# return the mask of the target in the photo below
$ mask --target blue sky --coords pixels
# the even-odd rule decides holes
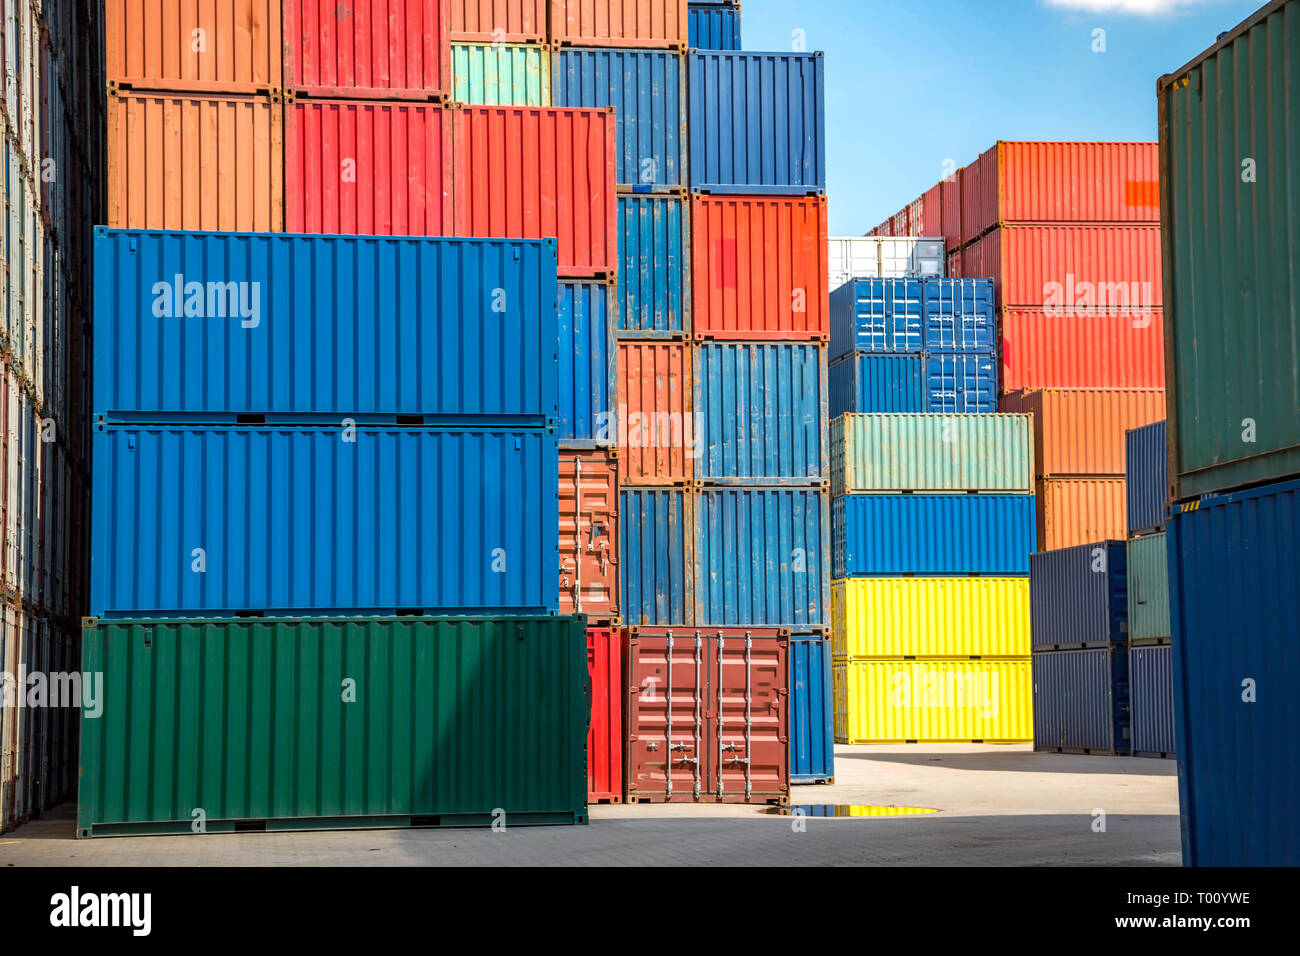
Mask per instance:
[[[791,50],[793,30],[804,30],[807,49],[826,53],[828,168],[831,234],[863,234],[940,179],[945,158],[964,166],[999,139],[1156,140],[1156,77],[1181,66],[1262,5],[1262,0],[742,0],[742,46],[747,50]],[[1092,52],[1096,29],[1105,30],[1105,52]]]

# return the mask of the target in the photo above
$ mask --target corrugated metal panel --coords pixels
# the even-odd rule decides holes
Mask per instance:
[[[1041,310],[1007,310],[1001,312],[1002,388],[1006,391],[1044,388],[1081,389],[1106,388],[1124,389],[1165,387],[1165,368],[1163,346],[1163,314],[1159,309],[1139,316],[1093,312],[1052,316]]]
[[[281,0],[236,0],[223,4],[202,3],[197,0],[178,0],[167,10],[144,0],[107,0],[104,6],[105,64],[107,82],[146,89],[238,93],[268,92],[282,86]]]
[[[557,354],[559,374],[559,423],[558,436],[561,441],[593,441],[605,444],[616,442],[614,409],[617,356],[614,336],[617,306],[613,299],[614,290],[607,281],[594,282],[564,281],[559,284],[558,312],[559,346]],[[479,282],[471,288],[499,288]]]
[[[834,758],[833,703],[831,676],[831,644],[821,635],[807,639],[791,639],[789,646],[790,669],[789,742],[791,783],[834,781]]]
[[[1123,478],[1041,479],[1036,486],[1037,503],[1038,549],[1042,551],[1055,550],[1108,539],[1126,538],[1125,515],[1125,482]]]
[[[1124,541],[1100,541],[1034,554],[1029,557],[1033,651],[1124,645],[1129,641],[1129,604],[1127,551]]]
[[[1032,413],[1034,422],[1035,456],[1039,477],[1104,475],[1121,476],[1125,474],[1125,435],[1127,430],[1159,420],[1165,409],[1164,390],[1110,389],[1088,390],[1026,390],[1003,396],[1000,407],[1006,412]]]
[[[344,826],[491,825],[505,809],[510,825],[586,822],[585,740],[590,701],[582,619],[360,619],[302,621],[99,621],[84,628],[85,668],[104,676],[103,715],[91,719],[83,711],[78,824],[79,836],[190,832],[201,808],[206,832],[234,832],[241,821],[263,821],[267,829],[318,829]],[[338,690],[350,681],[356,692],[351,702]]]
[[[491,416],[516,424],[545,424],[559,417],[556,376],[555,249],[552,241],[394,239],[104,230],[96,230],[95,414],[102,420],[234,422],[236,414],[263,414],[301,421],[352,415]],[[503,289],[512,308],[500,313],[485,290]],[[602,342],[603,382],[607,382],[612,352]]]
[[[928,354],[925,359],[927,412],[950,414],[989,414],[998,411],[997,360],[992,350],[981,352]]]
[[[825,197],[793,198],[723,197],[697,195],[692,198],[694,329],[697,335],[717,338],[780,339],[826,338],[829,333],[827,206]]]
[[[962,223],[962,208],[958,177],[955,173],[940,182],[942,212],[943,234],[945,242],[945,250],[958,252],[963,244]],[[953,276],[961,275],[960,271],[954,271],[950,268],[948,275]]]
[[[735,51],[741,49],[741,11],[739,5],[690,4],[688,10],[688,28],[689,46],[693,49]]]
[[[642,188],[684,187],[687,183],[686,97],[686,72],[685,55],[668,51],[559,49],[553,60],[554,73],[553,96],[556,107],[614,108],[617,119],[617,183]]]
[[[558,604],[557,452],[553,435],[542,431],[445,431],[411,428],[334,428],[252,427],[197,429],[98,426],[94,436],[94,511],[91,612],[98,615],[231,613],[258,610],[272,613],[436,611],[556,611]]]
[[[1128,596],[1129,640],[1134,643],[1168,642],[1171,635],[1167,544],[1166,533],[1160,533],[1132,539],[1128,542]]]
[[[286,228],[291,232],[439,236],[452,235],[452,133],[456,112],[427,105],[298,99],[287,106],[285,133]]]
[[[1034,747],[1035,751],[1078,752],[1123,755],[1131,752],[1131,721],[1127,649],[1094,649],[1035,652],[1032,658],[1034,693],[1033,697]]]
[[[962,244],[966,245],[985,232],[996,223],[996,212],[998,207],[997,190],[997,149],[995,145],[957,173],[961,207]]]
[[[692,361],[690,351],[683,343],[625,342],[618,343],[617,442],[623,462],[624,482],[660,484],[689,481],[702,452],[702,437],[692,409]]]
[[[622,600],[624,621],[631,625],[680,626],[693,624],[695,609],[694,584],[694,502],[679,488],[624,487],[620,489],[620,530],[622,541]]]
[[[607,451],[562,449],[559,454],[559,604],[561,614],[583,614],[591,622],[607,622],[620,617],[620,568],[618,459]]]
[[[923,283],[917,279],[866,278],[849,281],[837,288],[830,296],[830,354],[835,359],[855,351],[878,352],[920,352],[924,346],[924,302]]]
[[[872,413],[922,413],[926,410],[927,396],[925,385],[925,360],[921,354],[907,355],[857,353],[830,364],[829,372],[830,417],[835,418],[847,412]]]
[[[690,57],[690,103],[691,185],[699,191],[725,193],[824,193],[826,186],[824,63],[822,53],[757,54],[733,52],[691,52]]]
[[[1024,577],[858,577],[835,580],[832,585],[832,645],[835,658],[883,658],[900,657],[954,658],[963,657],[1025,657],[1030,648],[1029,581]]]
[[[450,37],[452,41],[539,43],[547,41],[548,0],[451,0],[450,15]]]
[[[828,241],[830,288],[833,291],[852,278],[942,278],[945,274],[945,257],[942,238],[864,236],[860,237],[830,237]]]
[[[1029,493],[1033,488],[1033,467],[1029,417],[1024,415],[844,415],[831,423],[831,492],[835,495],[857,492],[931,491],[944,492],[988,491],[1010,493]]]
[[[1027,742],[1032,739],[1032,693],[1030,661],[1026,660],[1003,661],[889,661],[855,660],[834,663],[836,742],[856,744],[893,743]]]
[[[688,5],[686,0],[550,0],[550,39],[563,44],[609,47],[679,48],[688,42]]]
[[[827,625],[829,597],[830,538],[829,501],[822,489],[756,488],[703,488],[697,496],[695,563],[696,623],[701,626],[732,626],[805,627]]]
[[[587,740],[587,801],[618,803],[623,799],[624,777],[622,754],[625,734],[622,710],[623,700],[623,636],[621,630],[612,628],[587,628],[587,657],[591,686],[590,723]]]
[[[453,97],[456,101],[473,104],[512,105],[535,107],[552,105],[550,48],[542,44],[512,44],[484,42],[480,43],[455,43],[451,46]]]
[[[456,235],[483,237],[558,238],[559,274],[566,277],[612,276],[617,268],[617,211],[615,173],[615,116],[607,111],[548,108],[500,107],[470,107],[453,111],[454,201]]]
[[[1166,422],[1159,421],[1126,432],[1127,522],[1130,534],[1163,527],[1165,519],[1165,506],[1168,494],[1168,456]]]
[[[924,347],[931,352],[993,351],[996,347],[996,319],[992,279],[934,278],[924,281],[922,288],[924,307]]]
[[[388,99],[436,100],[451,94],[451,62],[449,36],[452,0],[386,0],[386,4],[350,3],[341,12],[337,0],[284,0],[284,86],[312,95]]]
[[[1107,308],[1136,318],[1162,307],[1160,227],[1153,225],[1108,226],[1082,224],[1001,227],[983,240],[983,259],[980,274],[994,277],[997,302],[1004,307],[1034,308],[1067,315]]]
[[[107,97],[107,170],[108,222],[109,227],[242,231],[282,231],[284,227],[284,169],[283,110],[277,97],[227,98],[173,94],[140,94],[121,91]]]
[[[1300,186],[1300,144],[1291,132],[1295,105],[1294,77],[1300,61],[1300,7],[1274,2],[1187,66],[1159,80],[1160,149],[1168,321],[1166,335],[1172,391],[1170,397],[1170,477],[1177,499],[1300,475],[1300,245],[1296,241],[1296,207]]]
[[[621,264],[618,277],[620,306],[619,329],[623,334],[649,337],[688,334],[691,328],[692,281],[690,203],[685,197],[639,194],[618,196],[618,235]]]
[[[1171,757],[1176,753],[1174,715],[1173,668],[1173,651],[1171,645],[1131,646],[1129,654],[1130,689],[1132,724],[1132,750],[1134,756]]]
[[[832,501],[833,577],[905,574],[930,575],[984,574],[989,575],[1028,575],[1030,553],[1035,549],[1034,502],[1031,495],[844,495]]]
[[[828,478],[827,391],[825,345],[793,343],[727,343],[702,343],[694,349],[694,409],[698,419],[702,452],[695,475],[705,481],[736,483],[775,481],[788,484],[806,484]]]

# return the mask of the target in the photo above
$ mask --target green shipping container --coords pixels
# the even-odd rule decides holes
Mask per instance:
[[[551,106],[550,54],[546,46],[533,44],[452,43],[453,100],[469,104],[527,106]]]
[[[1131,644],[1169,643],[1171,632],[1166,538],[1164,532],[1129,540],[1127,549],[1128,575],[1129,635]]]
[[[1030,415],[1019,414],[845,414],[831,422],[831,495],[865,492],[914,492],[949,493],[984,492],[1032,494],[1034,490]]]
[[[1300,142],[1294,113],[1300,96],[1300,2],[1281,0],[1267,5],[1200,56],[1158,82],[1168,420],[1171,493],[1178,500],[1300,474],[1300,224]]]
[[[82,707],[78,833],[82,836],[205,832],[376,827],[568,824],[586,823],[586,745],[590,693],[583,617],[543,618],[396,618],[211,620],[195,621],[87,619],[83,630],[83,670],[103,677],[98,707]]]

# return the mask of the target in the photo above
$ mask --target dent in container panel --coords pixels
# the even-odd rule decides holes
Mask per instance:
[[[702,438],[692,406],[692,361],[690,349],[681,343],[663,343],[644,341],[623,341],[618,343],[617,442],[624,468],[622,480],[635,484],[683,484],[694,476],[696,462],[702,454]]]
[[[688,43],[688,0],[550,0],[550,39],[562,45],[609,47],[662,48],[682,48]]]
[[[1126,537],[1125,518],[1125,482],[1123,478],[1075,478],[1042,480],[1037,482],[1037,492],[1039,551],[1049,551],[1107,539],[1121,539]]]
[[[1137,315],[1091,311],[1053,316],[1042,310],[1008,309],[1001,312],[1001,384],[1005,393],[1023,389],[1160,389],[1165,387],[1164,331],[1163,311],[1159,310]]]
[[[455,41],[486,43],[544,43],[547,39],[548,0],[451,0],[450,13],[450,40]]]
[[[558,351],[559,390],[559,437],[562,442],[573,443],[612,444],[617,438],[611,433],[616,424],[614,408],[617,361],[614,334],[616,304],[613,300],[613,289],[608,281],[565,281],[559,283],[558,320],[560,345]],[[498,288],[484,284],[481,288]]]
[[[589,622],[616,620],[619,616],[620,550],[618,512],[618,461],[616,455],[604,450],[584,451],[562,448],[559,454],[559,485],[560,613],[586,615]]]
[[[679,487],[634,487],[623,485],[620,490],[620,531],[622,542],[621,588],[624,619],[629,625],[680,626],[693,624],[695,609],[694,584],[694,501]]]
[[[692,280],[690,202],[683,196],[648,194],[618,195],[618,244],[621,260],[618,278],[619,294],[619,333],[625,337],[666,338],[687,335],[691,330]]]

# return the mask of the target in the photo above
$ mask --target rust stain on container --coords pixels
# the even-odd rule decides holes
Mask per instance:
[[[1081,389],[1077,390],[1023,390],[1004,396],[1000,404],[1000,411],[1033,414],[1034,457],[1038,478],[1051,477],[1107,475],[1120,476],[1125,475],[1125,434],[1127,430],[1161,420],[1165,414],[1165,392],[1160,389]]]
[[[1041,480],[1037,483],[1038,547],[1040,551],[1055,550],[1093,542],[1126,538],[1126,495],[1125,480],[1121,478],[1082,478]]]
[[[610,622],[620,616],[619,587],[620,540],[618,530],[618,458],[612,451],[561,449],[559,453],[559,513],[560,613],[586,615],[589,621]]]
[[[565,44],[605,47],[684,48],[688,42],[688,0],[550,0],[550,34],[552,40]]]
[[[692,361],[689,348],[682,343],[635,342],[625,341],[618,344],[618,441],[623,469],[622,478],[625,483],[644,484],[684,483],[693,477],[695,460],[699,457],[701,445],[692,410]]]
[[[451,0],[450,15],[450,39],[454,41],[486,43],[490,42],[519,43],[545,42],[547,38],[547,0]]]

